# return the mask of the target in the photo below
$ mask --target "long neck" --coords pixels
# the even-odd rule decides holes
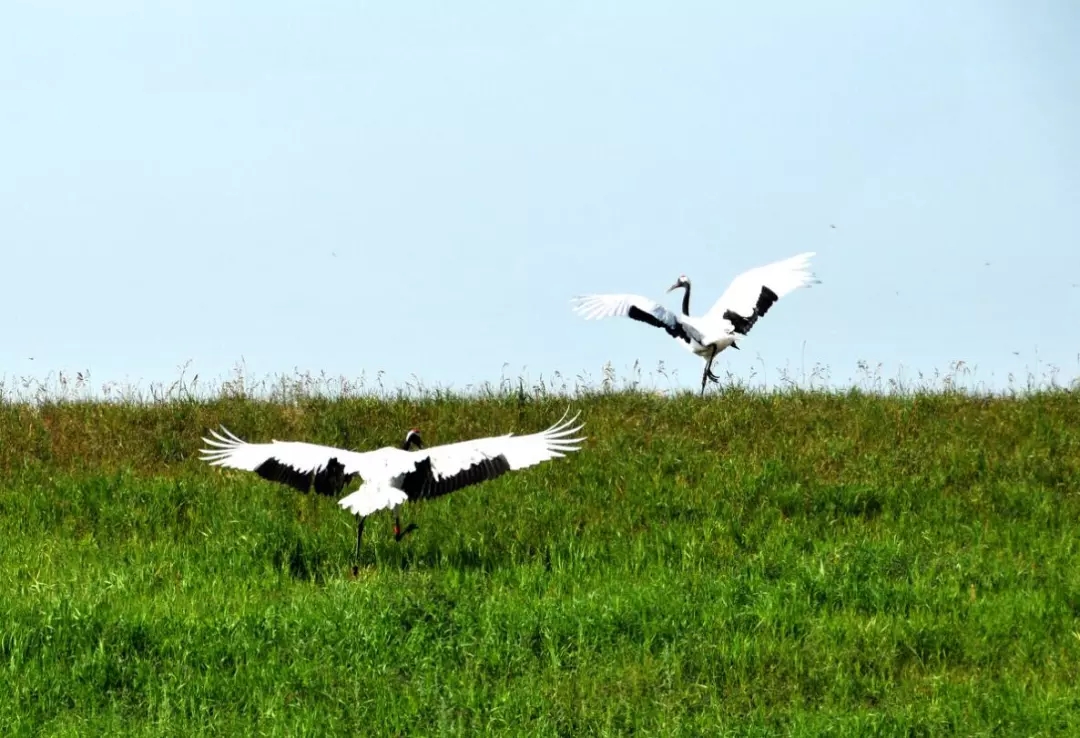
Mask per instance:
[[[685,286],[685,291],[684,296],[682,302],[682,313],[688,316],[690,313],[690,294],[691,286],[689,282]]]

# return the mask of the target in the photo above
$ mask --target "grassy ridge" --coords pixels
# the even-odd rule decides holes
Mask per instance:
[[[420,426],[428,445],[508,431],[532,432],[558,419],[567,403],[553,398],[309,399],[284,405],[240,399],[143,405],[98,403],[0,404],[0,677],[0,733],[7,735],[377,734],[662,735],[959,735],[1080,733],[1080,543],[1080,405],[1075,394],[1054,391],[1016,400],[943,394],[901,398],[800,392],[772,395],[733,393],[704,399],[618,392],[575,400],[590,438],[580,453],[403,511],[421,527],[401,544],[393,542],[388,514],[373,516],[367,528],[360,575],[352,576],[353,519],[329,501],[202,464],[195,458],[204,429],[221,423],[248,440],[296,438],[363,449],[398,442],[408,427]]]

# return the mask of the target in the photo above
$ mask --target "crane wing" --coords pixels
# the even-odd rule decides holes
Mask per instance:
[[[735,277],[726,290],[700,321],[710,326],[725,322],[730,324],[730,332],[746,335],[760,317],[764,315],[777,300],[798,288],[820,283],[814,274],[809,271],[809,260],[816,252],[807,252],[789,258],[751,269]]]
[[[223,435],[211,430],[212,438],[202,438],[209,448],[200,449],[201,459],[215,466],[251,471],[268,480],[283,483],[306,493],[314,483],[316,493],[335,495],[357,475],[367,478],[380,475],[381,471],[397,453],[408,455],[405,451],[389,447],[363,453],[303,442],[286,442],[274,440],[269,443],[249,443],[242,440],[222,426]]]
[[[361,515],[411,500],[435,497],[500,476],[508,471],[528,467],[579,449],[582,438],[570,437],[584,426],[571,427],[578,415],[565,422],[567,411],[557,424],[539,433],[517,437],[510,434],[438,446],[430,449],[410,452],[390,446],[362,453],[302,442],[246,443],[222,427],[223,436],[211,430],[212,438],[203,439],[211,448],[201,449],[202,459],[217,466],[253,471],[265,479],[285,483],[306,493],[313,483],[317,492],[329,495],[337,494],[358,474],[366,481],[357,491],[339,500],[339,505]]]
[[[625,316],[665,330],[671,336],[685,342],[687,347],[691,347],[692,342],[702,343],[702,335],[698,329],[686,322],[677,314],[648,298],[631,294],[594,294],[576,297],[571,300],[574,311],[588,320],[601,318]]]
[[[462,488],[496,478],[510,471],[532,466],[577,450],[584,438],[571,437],[584,426],[572,427],[578,416],[565,420],[568,410],[558,422],[546,430],[525,436],[503,435],[437,446],[424,450],[413,452],[400,461],[410,463],[411,468],[402,469],[402,475],[394,480],[394,485],[403,489],[410,500],[438,497]]]

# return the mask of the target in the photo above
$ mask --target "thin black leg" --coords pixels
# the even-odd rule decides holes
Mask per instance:
[[[707,380],[711,380],[718,383],[719,379],[711,371],[711,366],[716,355],[716,348],[714,347],[706,364],[702,377],[701,392],[701,396],[703,396]]]
[[[357,517],[358,522],[356,544],[354,551],[354,558],[359,558],[360,547],[365,521],[365,517],[358,514]]]
[[[401,529],[400,522],[399,511],[395,510],[395,517],[394,532],[395,540],[399,542],[409,533],[416,529],[418,527],[415,523],[411,523],[403,530]]]

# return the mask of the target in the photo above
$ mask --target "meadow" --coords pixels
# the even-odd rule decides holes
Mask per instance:
[[[880,736],[1080,734],[1080,404],[1077,392],[1059,388],[998,397],[955,391],[878,392],[801,389],[762,393],[732,387],[704,398],[608,388],[569,399],[523,386],[473,395],[256,395],[227,387],[209,397],[173,392],[157,398],[0,399],[0,735],[585,735]],[[361,449],[397,443],[416,425],[429,445],[549,426],[572,403],[590,436],[579,453],[403,510],[420,528],[396,544],[388,512],[369,519],[358,569],[353,569],[354,519],[332,501],[201,463],[196,456],[206,429],[223,424],[246,440],[297,439]]]

